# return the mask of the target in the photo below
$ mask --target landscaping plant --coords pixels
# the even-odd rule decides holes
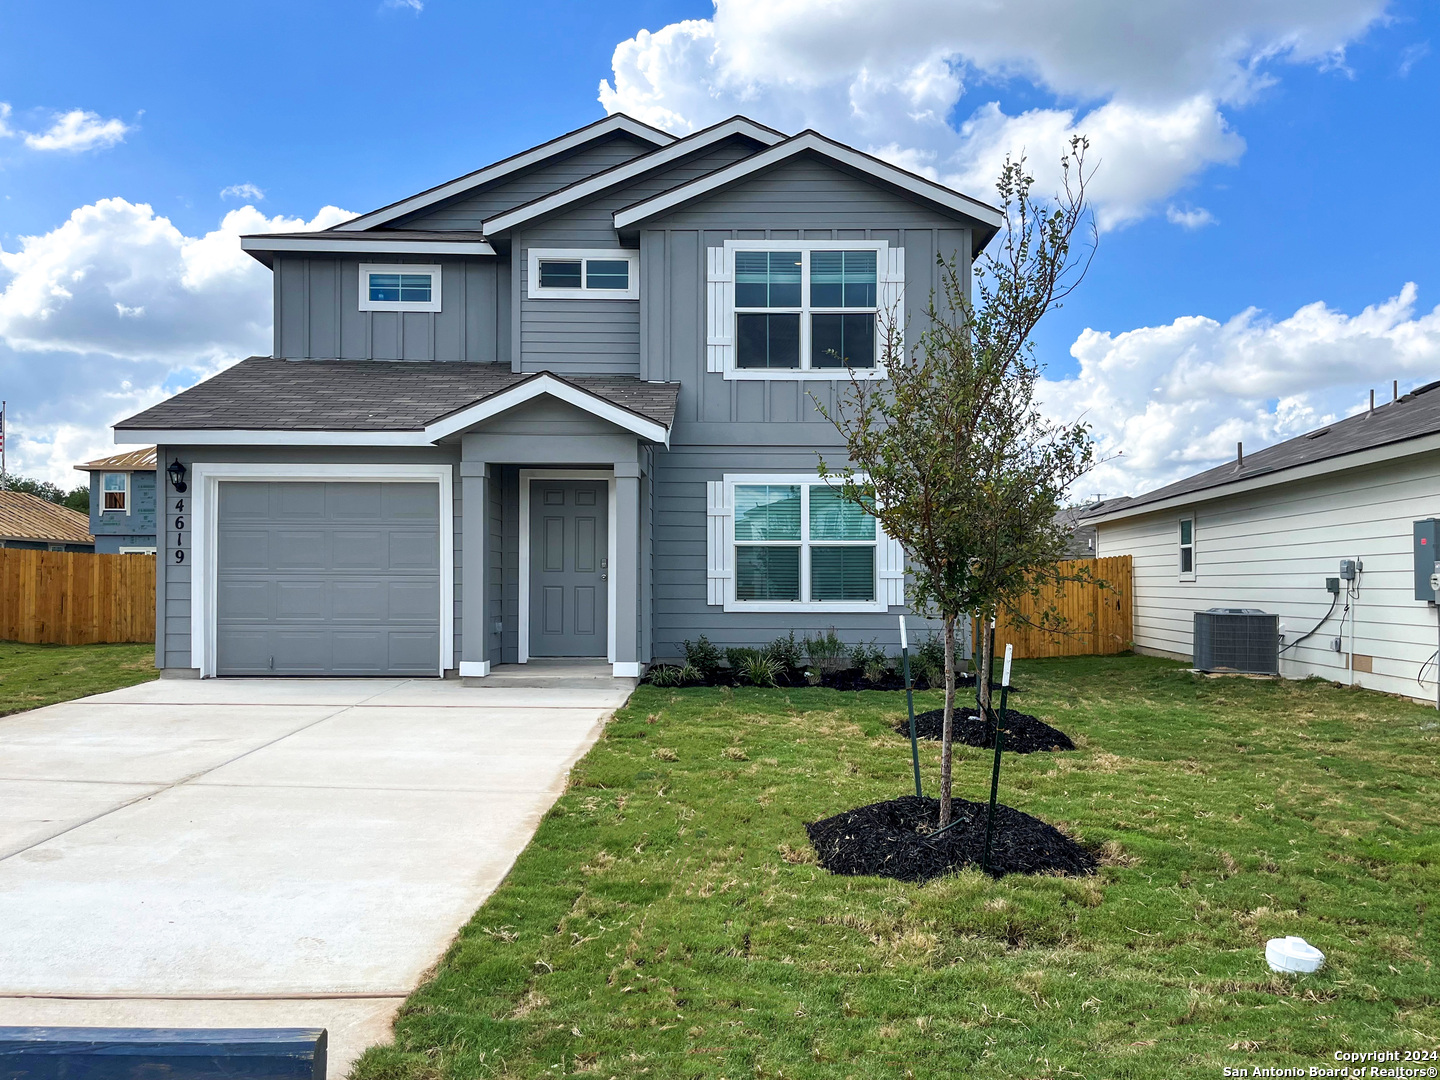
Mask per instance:
[[[722,654],[719,648],[708,641],[702,634],[695,643],[687,639],[682,644],[686,664],[696,669],[701,675],[704,682],[713,682],[722,665]]]
[[[1002,233],[977,263],[973,302],[955,263],[941,260],[942,294],[931,297],[917,346],[906,355],[898,312],[885,315],[884,380],[852,378],[833,407],[816,404],[844,438],[849,464],[831,470],[822,458],[819,474],[834,478],[842,495],[879,521],[887,534],[901,543],[909,560],[909,606],[940,618],[943,628],[945,690],[938,825],[951,822],[957,622],[977,614],[985,625],[999,610],[1013,616],[1020,600],[1057,581],[1068,535],[1055,519],[1069,486],[1093,464],[1093,445],[1084,423],[1056,423],[1041,416],[1034,397],[1042,366],[1034,355],[1033,334],[1038,322],[1080,283],[1093,251],[1094,223],[1086,202],[1085,139],[1076,137],[1062,158],[1062,190],[1051,203],[1035,198],[1024,161],[1007,159],[997,185],[1006,225]],[[989,679],[980,677],[980,704],[989,708]],[[980,670],[988,673],[990,643],[982,640]],[[1075,243],[1083,230],[1092,240],[1084,249]]]

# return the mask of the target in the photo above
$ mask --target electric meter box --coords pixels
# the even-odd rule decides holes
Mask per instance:
[[[1432,586],[1431,578],[1437,569],[1436,549],[1440,534],[1440,522],[1433,518],[1413,521],[1414,539],[1414,571],[1415,599],[1432,602],[1437,601],[1436,591]]]

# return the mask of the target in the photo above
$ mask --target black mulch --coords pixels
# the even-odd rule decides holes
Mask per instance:
[[[805,826],[823,867],[833,873],[848,875],[879,875],[919,883],[968,866],[982,864],[988,804],[952,799],[953,818],[963,822],[933,840],[926,838],[938,821],[938,799],[907,796],[862,807]],[[1099,864],[1091,853],[1043,821],[1007,806],[997,805],[990,871],[996,877],[1009,873],[1091,874]]]
[[[1004,751],[1024,754],[1038,751],[1075,750],[1074,743],[1065,733],[1045,723],[1034,716],[1006,708]],[[953,734],[956,741],[975,747],[994,748],[993,724],[980,718],[976,708],[956,706],[953,723]],[[938,709],[916,714],[916,733],[918,738],[938,740],[942,737],[943,709]],[[895,731],[909,737],[908,715],[896,722]]]

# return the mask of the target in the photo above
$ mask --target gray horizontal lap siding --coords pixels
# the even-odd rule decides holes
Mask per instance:
[[[736,472],[811,473],[823,452],[829,464],[843,463],[843,441],[815,407],[815,398],[833,409],[845,380],[729,380],[706,370],[706,250],[730,239],[811,240],[883,240],[905,248],[907,341],[917,342],[932,291],[941,289],[937,255],[955,259],[962,279],[969,280],[972,235],[966,226],[898,195],[813,161],[796,161],[645,225],[640,238],[642,253],[640,378],[682,383],[670,450],[656,453],[653,498],[653,655],[658,661],[679,656],[682,641],[703,634],[721,645],[756,645],[796,629],[797,636],[833,628],[849,643],[877,639],[894,651],[898,608],[885,613],[733,613],[707,603],[706,483]]]
[[[345,257],[296,257],[277,255],[274,260],[275,356],[286,358],[509,362],[509,278],[506,261],[498,257],[452,258],[386,255]],[[362,262],[440,264],[442,277],[441,312],[360,311],[359,305],[359,267]]]
[[[591,248],[616,249],[622,246],[611,217],[616,210],[711,173],[755,152],[755,143],[735,137],[662,171],[597,197],[584,204],[534,223],[513,239],[512,255],[515,290],[512,300],[517,340],[514,347],[521,360],[518,370],[589,374],[639,374],[640,306],[638,301],[597,299],[573,300],[533,299],[528,296],[530,248]],[[641,265],[642,282],[648,270]]]
[[[194,487],[178,495],[166,481],[164,531],[158,543],[156,664],[161,668],[189,669],[194,666],[191,653],[192,539],[189,516]],[[161,447],[159,460],[167,463],[178,458],[192,478],[196,460],[228,463],[339,464],[459,463],[458,447],[417,448],[211,447],[197,448],[183,447]],[[455,555],[453,604],[454,614],[454,656],[458,659],[462,654],[461,590],[463,581],[462,496],[458,474],[452,477]],[[177,516],[186,518],[186,528],[180,533],[173,528]],[[185,560],[177,563],[175,553],[183,547]],[[176,509],[182,499],[186,505],[183,513]]]

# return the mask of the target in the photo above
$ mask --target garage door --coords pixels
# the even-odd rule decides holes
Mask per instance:
[[[218,675],[437,675],[439,668],[440,555],[438,485],[420,483],[221,482],[219,486],[217,583],[216,670]]]

